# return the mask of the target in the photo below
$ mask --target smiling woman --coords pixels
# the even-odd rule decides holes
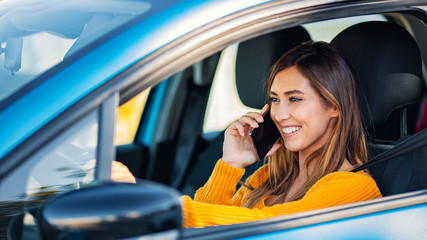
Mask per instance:
[[[269,78],[268,91],[270,96],[268,104],[271,108],[271,117],[282,136],[267,155],[269,159],[268,163],[253,174],[236,193],[236,186],[245,172],[244,168],[260,160],[253,148],[249,132],[264,122],[262,115],[268,108],[264,107],[261,113],[251,112],[243,116],[226,130],[222,158],[218,162],[206,185],[197,191],[194,202],[189,196],[182,197],[184,221],[185,227],[198,227],[245,222],[287,214],[333,206],[381,197],[381,193],[370,175],[365,172],[352,173],[347,171],[366,161],[366,146],[362,121],[358,104],[355,79],[351,68],[340,54],[325,42],[306,42],[289,51],[274,64]]]

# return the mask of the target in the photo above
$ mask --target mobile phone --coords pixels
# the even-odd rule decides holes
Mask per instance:
[[[264,121],[261,123],[259,123],[259,127],[252,130],[250,134],[256,151],[260,160],[264,159],[266,155],[279,138],[281,135],[277,127],[274,122],[271,118],[270,111],[270,107],[263,115]]]

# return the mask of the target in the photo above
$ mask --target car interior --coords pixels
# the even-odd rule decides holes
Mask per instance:
[[[422,74],[422,60],[420,48],[412,35],[397,22],[392,21],[397,18],[388,17],[388,21],[375,21],[363,22],[346,28],[331,40],[331,44],[343,52],[356,70],[360,87],[360,100],[368,137],[368,153],[370,159],[393,147],[415,133],[421,110],[424,106],[421,101],[426,91],[426,83]],[[157,117],[154,142],[150,142],[147,152],[132,144],[117,147],[117,160],[124,162],[137,177],[156,181],[169,185],[190,196],[207,181],[215,164],[222,154],[222,145],[224,138],[224,130],[205,134],[202,129],[211,86],[221,55],[217,53],[176,74],[153,90],[166,92],[161,104],[171,109],[163,109]],[[235,66],[235,84],[240,101],[250,108],[261,109],[265,102],[265,81],[272,63],[285,52],[300,43],[311,39],[310,34],[301,25],[250,39],[238,44]],[[376,164],[368,169],[376,181],[384,196],[427,188],[427,178],[425,174],[427,168],[426,147],[408,154],[396,157],[391,160]],[[246,168],[246,178],[264,163],[260,162]],[[146,109],[141,122],[145,121],[151,109]],[[142,157],[144,161],[136,160],[135,156]],[[156,99],[148,97],[147,103]],[[417,18],[406,15],[410,19]]]
[[[422,67],[420,52],[417,44],[410,34],[400,26],[389,22],[366,22],[348,28],[333,39],[331,43],[347,56],[354,65],[359,76],[359,81],[361,90],[362,110],[365,124],[371,137],[369,144],[370,158],[404,140],[407,135],[408,128],[407,124],[408,114],[407,107],[419,101],[422,88]],[[427,153],[421,149],[419,152],[415,152],[375,165],[369,169],[376,181],[384,196],[425,188],[426,179],[423,167],[424,162],[422,156]],[[391,113],[396,110],[399,114],[392,117]],[[414,123],[411,119],[411,132],[413,132]],[[392,123],[384,123],[387,119]],[[395,142],[389,140],[397,138]],[[415,115],[410,118],[414,119]]]

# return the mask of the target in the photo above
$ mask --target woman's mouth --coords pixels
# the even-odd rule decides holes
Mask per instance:
[[[296,132],[300,130],[302,128],[300,127],[285,127],[287,128],[282,128],[282,132],[286,134],[291,134]]]

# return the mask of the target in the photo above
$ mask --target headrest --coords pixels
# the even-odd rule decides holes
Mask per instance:
[[[298,26],[293,28],[283,30],[265,35],[240,43],[238,47],[236,62],[236,81],[237,89],[240,99],[244,105],[254,108],[261,109],[265,103],[266,89],[269,72],[271,67],[284,53],[303,42],[308,41],[311,39],[306,30],[302,27]]]
[[[350,27],[338,34],[330,43],[344,54],[354,67],[358,75],[360,88],[362,113],[366,126],[371,127],[378,126],[386,120],[393,110],[397,109],[416,102],[419,99],[421,91],[421,55],[417,44],[413,38],[405,29],[400,26],[390,22],[365,22]]]

